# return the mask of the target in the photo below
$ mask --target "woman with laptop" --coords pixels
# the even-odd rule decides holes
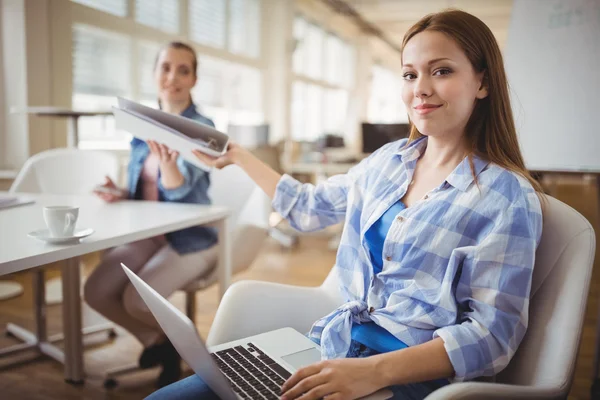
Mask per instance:
[[[114,248],[103,255],[101,262],[87,279],[84,290],[84,298],[90,306],[105,317],[131,332],[145,346],[138,363],[141,368],[148,368],[161,364],[163,369],[158,379],[158,386],[162,387],[180,378],[180,358],[119,266],[122,261],[165,297],[206,273],[215,263],[217,256],[217,234],[213,228],[193,227],[187,229],[143,240]],[[95,193],[107,202],[131,199],[202,204],[211,203],[207,194],[210,183],[209,174],[184,160],[178,154],[155,142],[145,142],[135,138],[131,141],[131,153],[128,169],[128,189],[119,189],[109,177]],[[191,97],[191,91],[197,80],[197,57],[192,47],[180,42],[171,42],[158,53],[154,68],[154,74],[159,94],[159,105],[163,111],[183,116],[214,127],[213,121],[198,113]]]
[[[385,145],[346,174],[334,176],[319,185],[303,184],[288,176],[278,174],[241,147],[232,143],[225,155],[215,159],[196,151],[197,158],[218,168],[237,163],[273,198],[273,206],[299,230],[315,230],[344,221],[345,225],[333,272],[340,283],[339,292],[348,302],[313,324],[309,337],[321,345],[322,361],[297,370],[282,386],[282,399],[357,399],[386,387],[392,390],[395,399],[421,399],[450,382],[495,375],[507,366],[527,330],[529,297],[536,249],[542,232],[541,188],[526,171],[517,140],[501,53],[492,32],[481,20],[463,11],[450,10],[426,16],[407,31],[402,44],[403,98],[412,124],[410,137]],[[195,375],[152,394],[149,399],[210,399],[215,394]]]

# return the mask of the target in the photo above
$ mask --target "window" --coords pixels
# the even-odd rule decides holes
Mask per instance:
[[[217,129],[226,131],[229,124],[244,125],[252,125],[264,123],[264,117],[262,103],[262,74],[260,70],[240,64],[233,63],[207,56],[200,56],[200,64],[198,74],[198,81],[192,93],[195,102],[200,105],[201,112],[214,121]]]
[[[230,0],[229,11],[229,33],[228,48],[233,53],[255,58],[259,56],[260,50],[260,0]]]
[[[307,29],[307,23],[305,19],[298,17],[294,20],[293,34],[295,42],[295,46],[293,56],[293,69],[296,74],[305,75],[307,70],[307,51],[308,47],[304,39],[306,35]]]
[[[156,28],[168,33],[179,33],[179,0],[136,0],[135,7],[135,17],[137,22],[151,27]]]
[[[82,16],[81,7],[73,7],[73,84],[72,105],[76,109],[104,110],[115,104],[117,96],[123,96],[153,107],[157,106],[158,91],[154,74],[156,56],[164,44],[172,40],[182,40],[215,48],[217,54],[222,53],[223,59],[198,52],[198,81],[191,93],[199,111],[213,120],[219,129],[226,130],[229,124],[250,125],[264,123],[262,96],[262,70],[238,61],[244,58],[259,58],[261,51],[261,8],[262,0],[72,0],[116,15],[99,18],[91,26],[87,15]],[[115,130],[113,117],[88,117],[80,119],[80,148],[127,148],[130,135]],[[152,28],[154,32],[144,29],[144,37],[140,32],[140,24]],[[180,26],[182,16],[188,20],[183,30]],[[133,18],[137,24],[131,23]]]
[[[80,24],[76,24],[73,28],[73,107],[77,109],[89,110],[108,109],[116,103],[116,96],[131,97],[130,74],[131,39],[126,36]],[[86,117],[79,120],[80,139],[85,147],[101,147],[102,142],[110,143],[121,142],[125,145],[127,136],[123,133],[115,130],[113,118],[95,117]]]
[[[189,20],[190,38],[198,43],[217,48],[225,48],[226,9],[226,0],[189,0]]]
[[[313,141],[319,138],[324,132],[325,123],[324,119],[325,113],[324,108],[326,90],[318,85],[305,83],[297,80],[292,87],[292,139],[300,141]]]
[[[372,71],[372,77],[371,90],[368,108],[368,121],[372,123],[389,123],[408,122],[408,118],[404,104],[401,97],[401,92],[402,80],[398,75],[387,69],[380,66],[373,66]]]
[[[89,7],[94,8],[107,13],[113,14],[120,17],[124,17],[127,16],[127,12],[128,2],[127,0],[72,0],[73,2],[82,4]]]
[[[295,40],[295,46],[292,63],[294,71],[297,77],[293,84],[292,91],[291,117],[292,121],[292,137],[296,140],[314,141],[324,134],[333,134],[344,136],[352,132],[346,132],[346,117],[348,113],[348,105],[350,93],[354,86],[355,72],[355,51],[353,47],[335,34],[327,32],[315,24],[309,22],[304,18],[299,16],[294,19],[293,32]]]
[[[161,48],[161,45],[153,42],[139,41],[137,44],[137,58],[138,66],[137,71],[139,71],[138,78],[138,96],[140,101],[144,103],[156,104],[157,102],[158,93],[154,75],[154,69],[157,56]]]
[[[324,65],[323,59],[324,33],[320,28],[315,25],[309,24],[307,27],[307,31],[304,40],[306,40],[307,50],[306,57],[307,55],[306,75],[314,79],[321,79]]]

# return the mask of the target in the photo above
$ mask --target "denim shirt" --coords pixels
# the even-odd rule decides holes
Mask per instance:
[[[209,173],[178,157],[177,164],[184,178],[184,184],[174,189],[165,189],[160,180],[160,170],[158,183],[159,201],[204,204],[211,204],[210,198],[207,193],[210,185]],[[204,250],[217,243],[217,233],[215,228],[197,226],[166,234],[167,241],[178,254],[185,254]],[[146,142],[134,137],[131,143],[131,153],[128,168],[128,194],[130,199],[141,199],[140,178],[144,163],[150,152],[149,148]],[[181,115],[207,125],[214,127],[214,123],[209,119],[196,112],[196,106],[192,103]]]

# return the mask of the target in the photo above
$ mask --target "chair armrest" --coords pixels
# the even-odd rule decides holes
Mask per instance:
[[[227,290],[218,309],[207,340],[207,346],[212,346],[277,329],[285,327],[291,327],[302,333],[307,333],[314,322],[321,317],[325,316],[340,304],[321,287],[300,287],[267,282],[251,281],[242,281],[234,284]]]
[[[545,399],[565,399],[564,395],[553,389],[540,387],[513,385],[495,383],[475,382],[462,382],[460,383],[453,383],[437,390],[426,397],[426,400],[479,400],[484,399],[488,400],[501,399],[521,399],[526,400]]]

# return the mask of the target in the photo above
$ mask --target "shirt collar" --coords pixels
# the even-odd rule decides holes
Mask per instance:
[[[452,172],[447,178],[446,182],[456,188],[464,192],[474,181],[474,177],[478,176],[489,163],[489,162],[475,155],[470,155],[471,159],[473,160],[474,174],[472,173],[468,156],[464,158],[461,162]],[[425,136],[416,140],[401,148],[398,153],[402,157],[402,161],[406,163],[416,162],[422,155],[427,145],[427,137]],[[414,165],[412,167],[414,170]]]
[[[190,104],[180,115],[187,118],[194,118],[198,113],[196,109],[196,105],[192,102]]]

